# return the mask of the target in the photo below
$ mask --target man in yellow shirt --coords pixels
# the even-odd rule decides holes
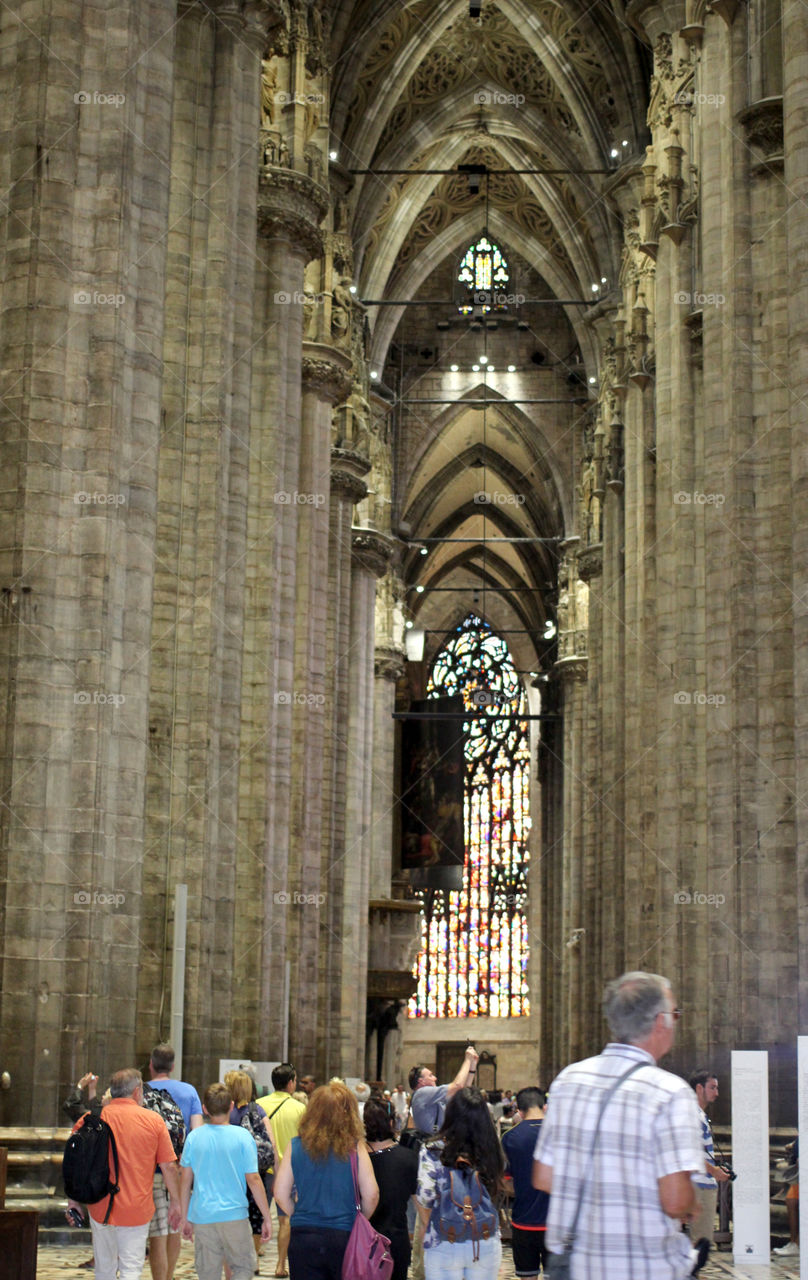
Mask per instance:
[[[276,1158],[274,1171],[277,1172],[288,1143],[297,1135],[300,1122],[306,1107],[292,1096],[297,1086],[296,1070],[292,1064],[283,1063],[273,1069],[272,1074],[273,1093],[257,1100],[266,1113],[272,1130]],[[275,1277],[284,1277],[288,1275],[287,1258],[290,1235],[290,1221],[276,1203],[278,1218],[278,1235],[277,1239],[278,1257]]]

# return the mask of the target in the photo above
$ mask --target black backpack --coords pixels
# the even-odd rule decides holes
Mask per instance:
[[[71,1199],[85,1205],[94,1204],[109,1195],[109,1202],[103,1222],[108,1223],[112,1210],[115,1195],[119,1192],[119,1169],[117,1147],[114,1134],[108,1123],[99,1117],[88,1112],[78,1129],[71,1135],[66,1144],[63,1160],[63,1178],[66,1195]],[[114,1165],[114,1182],[110,1180],[110,1149]]]
[[[262,1176],[274,1166],[275,1155],[271,1138],[267,1132],[264,1122],[264,1115],[260,1108],[254,1102],[250,1102],[240,1121],[240,1125],[250,1133],[256,1143],[259,1172]]]
[[[154,1087],[144,1082],[143,1089],[143,1106],[147,1109],[151,1110],[160,1115],[166,1125],[173,1148],[178,1161],[182,1153],[185,1139],[185,1124],[182,1110],[167,1090],[158,1087]]]

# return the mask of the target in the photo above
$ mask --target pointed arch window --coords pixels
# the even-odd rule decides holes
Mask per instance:
[[[485,713],[466,724],[464,807],[465,860],[462,891],[424,890],[421,944],[414,971],[418,986],[408,1006],[409,1017],[525,1016],[530,1013],[527,971],[529,952],[527,905],[528,839],[531,823],[529,809],[529,747],[526,694],[505,642],[479,617],[471,613],[439,652],[432,667],[427,697],[462,694],[467,711]]]
[[[459,310],[461,314],[469,314],[475,306],[482,306],[483,312],[487,314],[496,304],[495,294],[507,285],[510,279],[507,261],[498,245],[491,241],[485,233],[481,238],[469,247],[461,262],[457,278],[459,284],[464,285],[470,295],[468,301],[460,305]]]

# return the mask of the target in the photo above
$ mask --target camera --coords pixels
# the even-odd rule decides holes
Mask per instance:
[[[719,1160],[720,1161],[715,1161],[716,1166],[728,1174],[730,1182],[734,1182],[737,1178],[737,1174],[728,1162]]]
[[[83,1227],[85,1224],[84,1219],[79,1209],[75,1208],[71,1208],[66,1211],[67,1220],[75,1227]]]

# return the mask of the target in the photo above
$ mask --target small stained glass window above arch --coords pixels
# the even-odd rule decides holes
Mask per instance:
[[[530,759],[526,694],[505,641],[484,620],[470,613],[440,650],[432,666],[427,697],[462,695],[467,712],[481,714],[465,723],[464,823],[465,855],[462,891],[424,890],[421,944],[414,971],[418,987],[408,1006],[408,1017],[528,1016],[530,1009],[528,985],[529,944],[527,902],[530,818],[529,797]]]
[[[497,294],[502,292],[510,279],[507,260],[498,246],[484,233],[466,252],[461,262],[457,277],[458,283],[466,287],[470,295],[469,301],[459,305],[460,314],[469,314],[475,306],[482,307],[484,314],[494,309],[504,309],[504,304],[497,302]]]

